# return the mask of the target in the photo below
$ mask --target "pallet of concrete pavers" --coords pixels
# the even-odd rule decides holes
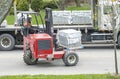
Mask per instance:
[[[84,11],[84,10],[80,11],[72,11],[71,15],[72,19],[72,24],[92,24],[91,11],[87,10]]]
[[[71,24],[71,11],[53,11],[53,24],[55,24],[60,25],[58,24],[62,25],[67,24]]]
[[[57,33],[57,38],[59,45],[65,47],[66,48],[73,49],[80,48],[81,44],[81,36],[82,36],[80,31],[79,31],[72,29],[66,29],[62,30],[58,30],[60,31]]]
[[[76,25],[83,24],[92,24],[91,11],[89,10],[84,10],[80,11],[53,11],[53,24],[60,25],[72,24]]]

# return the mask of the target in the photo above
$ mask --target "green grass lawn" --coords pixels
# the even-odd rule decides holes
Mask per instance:
[[[120,79],[120,76],[117,77],[113,76],[112,76],[108,74],[104,75],[106,74],[102,75],[96,75],[98,74],[94,75],[96,74],[92,75],[87,75],[83,74],[85,75],[25,75],[21,76],[23,75],[19,76],[1,76],[0,79]]]
[[[10,25],[14,24],[14,15],[8,15],[6,18],[8,24]]]
[[[90,10],[91,8],[91,6],[87,4],[81,4],[81,7],[77,7],[71,6],[67,7],[66,10]]]

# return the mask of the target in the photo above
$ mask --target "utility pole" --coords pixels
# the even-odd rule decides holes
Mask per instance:
[[[115,74],[118,75],[119,74],[118,70],[118,66],[117,55],[117,48],[116,47],[117,37],[120,27],[118,22],[117,24],[117,20],[119,16],[119,15],[117,11],[117,8],[118,4],[116,0],[112,0],[112,11],[111,20],[111,24],[113,28],[113,35],[114,49],[114,53],[115,67]],[[116,2],[115,3],[115,1],[116,1]]]
[[[17,0],[14,0],[14,5],[13,3],[14,7],[14,20],[15,18],[14,24],[16,27],[17,23],[17,11],[16,6]]]

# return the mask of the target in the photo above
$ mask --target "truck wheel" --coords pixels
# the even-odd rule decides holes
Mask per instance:
[[[1,35],[0,36],[0,50],[1,50],[5,51],[6,49],[6,51],[11,50],[13,49],[15,45],[15,41],[14,37],[9,34],[3,34]]]
[[[32,54],[30,50],[26,50],[24,53],[23,58],[24,62],[28,65],[35,65],[37,63],[38,59],[32,57]]]
[[[64,62],[66,66],[74,66],[78,63],[79,59],[77,54],[75,53],[65,53],[63,57],[63,62]]]

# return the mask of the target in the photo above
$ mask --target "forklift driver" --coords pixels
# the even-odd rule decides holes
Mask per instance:
[[[31,23],[32,18],[31,15],[28,15],[28,16],[25,22],[24,21],[24,26],[27,27],[31,27],[32,26]]]
[[[25,36],[29,34],[33,34],[34,32],[33,28],[32,30],[32,26],[31,22],[32,18],[30,14],[27,18],[27,19],[24,23],[24,28],[23,33]]]

